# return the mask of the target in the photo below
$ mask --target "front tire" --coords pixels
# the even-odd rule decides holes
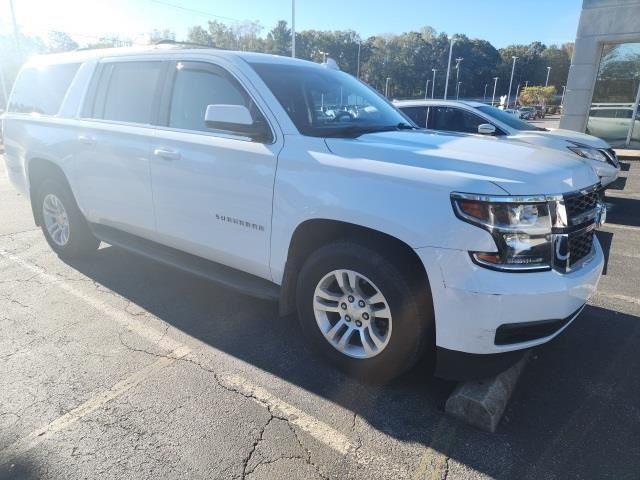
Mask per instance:
[[[78,207],[68,186],[56,179],[45,179],[37,190],[37,195],[41,229],[50,247],[61,257],[81,257],[93,252],[98,248],[100,241],[92,234],[84,217]]]
[[[434,324],[431,296],[426,279],[418,278],[411,268],[402,268],[401,261],[392,261],[378,251],[363,244],[344,241],[326,245],[311,254],[304,264],[298,277],[296,294],[299,323],[316,350],[342,371],[363,381],[376,383],[385,382],[403,373],[413,366],[433,343]]]

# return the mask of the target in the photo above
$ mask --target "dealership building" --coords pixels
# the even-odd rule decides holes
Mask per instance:
[[[640,0],[583,0],[583,4],[572,61],[567,82],[563,113],[559,127],[589,133],[604,139],[617,148],[640,149],[640,113],[638,106],[640,99]]]

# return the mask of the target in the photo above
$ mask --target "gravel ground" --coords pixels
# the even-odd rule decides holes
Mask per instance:
[[[53,254],[32,222],[28,201],[13,190],[0,163],[0,400],[0,479],[114,479],[203,478],[292,479],[559,478],[640,479],[640,354],[640,162],[626,162],[623,177],[610,192],[610,222],[599,235],[608,253],[608,265],[597,295],[581,316],[562,336],[536,352],[525,372],[496,434],[481,433],[443,415],[444,402],[454,385],[429,377],[420,366],[388,386],[363,386],[332,370],[308,352],[294,320],[278,318],[276,305],[235,293],[106,245],[91,259],[66,264]]]

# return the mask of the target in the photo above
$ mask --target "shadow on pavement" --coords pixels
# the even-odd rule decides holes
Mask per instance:
[[[423,364],[392,383],[377,386],[360,384],[338,373],[309,351],[295,319],[278,317],[276,304],[251,298],[222,288],[190,275],[158,264],[113,247],[106,247],[89,260],[72,262],[72,267],[180,330],[217,349],[357,413],[376,429],[398,439],[429,445],[473,469],[497,478],[526,478],[530,472],[538,472],[533,478],[603,478],[613,472],[640,472],[640,410],[635,399],[640,398],[640,358],[637,354],[640,318],[589,306],[583,314],[563,335],[540,350],[538,357],[525,372],[515,397],[497,434],[483,433],[444,417],[443,406],[453,385],[430,376]],[[443,444],[434,438],[439,422],[452,440]]]
[[[606,202],[612,204],[613,207],[607,215],[607,222],[615,224],[633,226],[640,226],[640,199],[615,197],[606,196]]]
[[[595,233],[602,248],[605,260],[603,271],[602,275],[607,275],[607,272],[611,250],[612,243],[614,234],[609,232],[599,230]]]

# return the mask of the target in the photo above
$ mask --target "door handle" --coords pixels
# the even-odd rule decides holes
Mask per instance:
[[[155,150],[154,148],[153,154],[158,157],[162,158],[166,160],[177,160],[181,158],[181,156],[180,152],[173,150],[160,148],[156,148]]]
[[[95,138],[87,135],[79,135],[78,137],[78,141],[83,144],[87,145],[91,145],[90,146],[95,144]]]

